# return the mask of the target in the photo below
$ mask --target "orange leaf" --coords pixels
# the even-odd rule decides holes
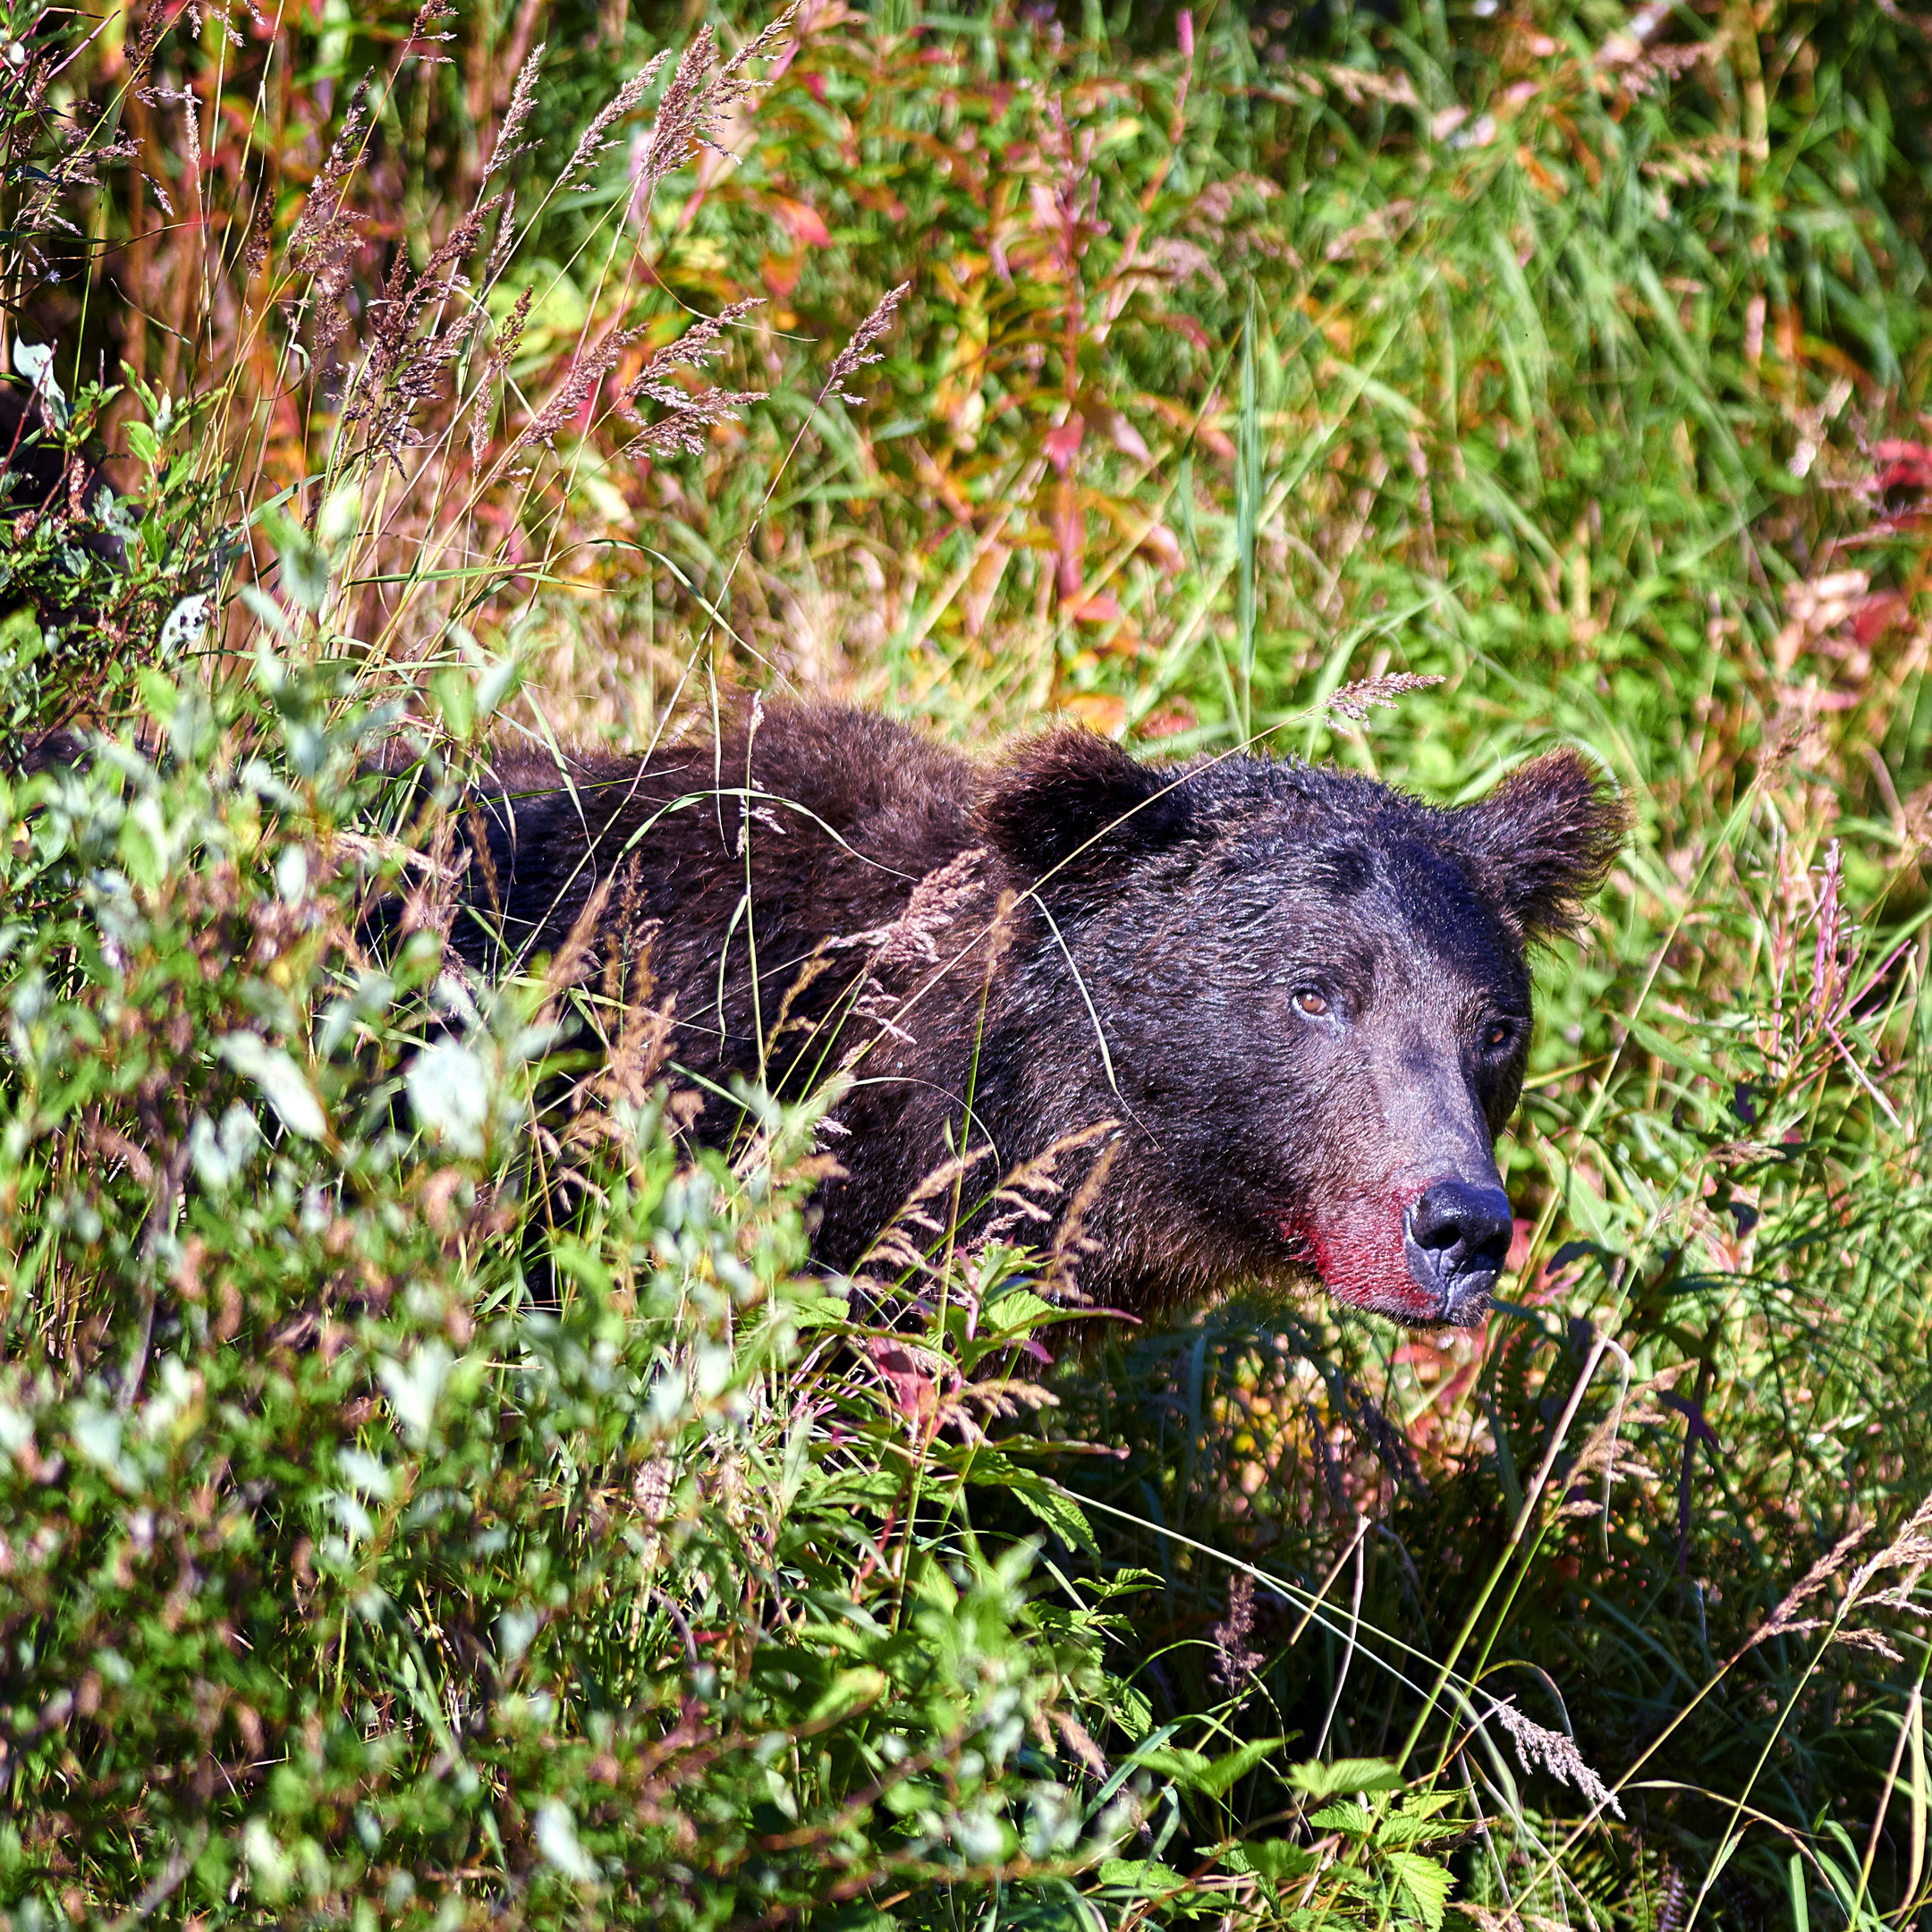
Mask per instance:
[[[1079,693],[1063,699],[1061,709],[1103,735],[1114,736],[1124,728],[1126,706],[1121,697],[1100,693]]]
[[[1069,614],[1074,621],[1084,623],[1119,623],[1124,614],[1113,593],[1101,592],[1085,597],[1069,606]]]
[[[807,203],[789,198],[775,198],[772,210],[801,247],[829,247],[833,242],[830,233],[819,214]]]

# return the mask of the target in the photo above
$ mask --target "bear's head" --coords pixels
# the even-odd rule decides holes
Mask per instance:
[[[1122,1116],[1132,1210],[1114,1217],[1118,1260],[1208,1285],[1311,1267],[1341,1301],[1412,1324],[1479,1324],[1510,1248],[1513,1214],[1495,1163],[1494,1141],[1518,1104],[1532,1024],[1528,949],[1572,932],[1624,843],[1623,803],[1578,752],[1558,750],[1521,767],[1477,803],[1444,810],[1358,775],[1243,756],[1168,767],[1143,765],[1094,734],[1061,730],[1029,745],[993,779],[981,805],[981,826],[1049,919],[1036,971],[1044,981],[1060,958],[1106,1080],[1066,1106]]]

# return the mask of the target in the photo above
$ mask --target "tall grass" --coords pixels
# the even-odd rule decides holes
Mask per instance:
[[[8,82],[8,340],[52,344],[38,432],[58,488],[8,505],[9,732],[91,726],[92,766],[14,784],[6,808],[0,1542],[0,1903],[21,1925],[154,1918],[1264,1925],[1907,1923],[1931,1900],[1923,1738],[1928,1021],[1927,219],[1932,88],[1923,30],[1885,9],[1718,6],[1670,17],[1553,4],[1486,21],[1471,14],[926,19],[820,6],[657,40],[622,10],[21,19]],[[649,743],[733,683],[878,699],[962,739],[1054,708],[1177,750],[1255,740],[1461,798],[1555,736],[1591,748],[1634,801],[1639,834],[1583,955],[1546,963],[1529,1097],[1503,1158],[1521,1214],[1513,1291],[1484,1336],[1436,1343],[1295,1308],[1232,1305],[1028,1380],[1058,1327],[1021,1256],[995,1248],[885,1332],[800,1269],[810,1122],[760,1110],[736,1161],[690,1155],[646,973],[469,985],[445,949],[462,780],[491,733]],[[1444,679],[1394,716],[1327,700],[1392,671]],[[429,778],[400,803],[364,762],[400,731]]]

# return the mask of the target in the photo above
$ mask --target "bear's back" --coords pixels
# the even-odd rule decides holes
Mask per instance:
[[[682,1062],[710,1080],[760,1071],[767,1027],[801,968],[829,941],[846,941],[795,1011],[816,1016],[869,956],[857,937],[893,926],[919,883],[975,843],[975,808],[983,776],[972,761],[880,715],[815,704],[741,714],[716,741],[701,732],[642,758],[606,754],[499,753],[470,823],[486,852],[466,895],[477,919],[465,951],[496,964],[559,951],[587,906],[597,899],[597,939],[607,942],[619,921],[648,928],[656,997],[674,999]]]

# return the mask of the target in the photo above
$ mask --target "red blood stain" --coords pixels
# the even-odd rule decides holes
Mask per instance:
[[[1428,1185],[1419,1181],[1380,1200],[1356,1199],[1336,1202],[1284,1224],[1283,1233],[1300,1258],[1311,1262],[1329,1292],[1349,1306],[1415,1320],[1432,1321],[1441,1316],[1441,1298],[1419,1285],[1410,1274],[1404,1242],[1406,1210]]]

